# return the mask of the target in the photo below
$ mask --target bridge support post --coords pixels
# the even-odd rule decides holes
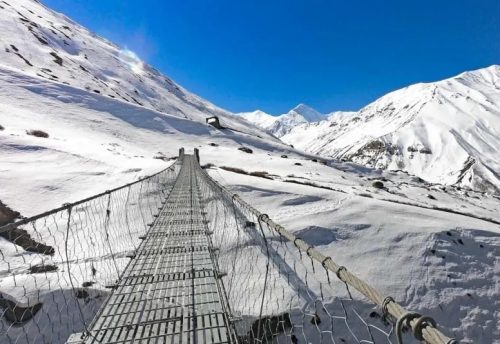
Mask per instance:
[[[194,149],[194,154],[199,164],[200,161],[199,150],[198,148],[197,148]]]

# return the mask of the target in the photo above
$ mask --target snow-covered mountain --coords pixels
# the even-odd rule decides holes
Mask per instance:
[[[403,170],[434,183],[465,185],[479,190],[500,192],[500,156],[497,151],[500,146],[500,66],[492,66],[487,68],[465,73],[439,82],[416,84],[386,95],[356,113],[340,114],[332,114],[327,120],[295,127],[282,140],[306,151],[324,156],[348,160],[372,167],[394,170]]]
[[[329,114],[328,114],[326,119],[330,120],[339,121],[344,119],[348,119],[353,117],[356,113],[357,112],[351,111],[336,111]]]
[[[325,116],[316,110],[304,104],[299,104],[294,108],[287,113],[286,115],[291,116],[299,116],[303,118],[308,122],[314,122],[322,120]]]
[[[249,122],[254,124],[261,128],[265,129],[266,128],[270,128],[277,120],[277,116],[274,116],[260,110],[256,110],[256,111],[240,113],[236,115],[238,115],[244,118]]]
[[[142,61],[131,51],[121,48],[89,31],[63,15],[52,11],[36,1],[30,0],[0,2],[0,40],[3,46],[0,50],[0,62],[3,66],[19,70],[28,75],[35,76],[94,93],[112,99],[143,107],[182,118],[190,119],[204,123],[207,116],[218,116],[223,125],[241,131],[262,136],[262,132],[228,112],[189,92],[155,69]]]
[[[410,309],[433,316],[446,333],[469,343],[491,343],[500,340],[498,310],[500,306],[500,292],[498,288],[500,239],[498,225],[498,198],[452,187],[444,189],[399,172],[380,171],[350,163],[330,161],[295,150],[241,118],[235,118],[229,113],[192,94],[143,63],[132,54],[95,35],[67,18],[32,0],[1,0],[0,9],[0,202],[27,217],[129,182],[165,168],[181,146],[189,152],[200,147],[202,164],[213,164],[207,171],[211,176],[287,228],[367,281],[386,295],[390,295]],[[318,124],[305,125],[325,134],[337,126],[355,130],[360,114],[336,113]],[[461,94],[475,101],[462,99],[482,116],[485,112],[477,103],[484,104],[496,117],[498,99],[488,93],[468,92],[464,85]],[[391,330],[382,319],[370,316],[378,309],[357,299],[356,304],[363,304],[360,316],[386,331]],[[219,130],[205,124],[205,117],[216,114],[223,124],[237,130]],[[46,285],[38,285],[33,294],[47,302],[55,302]],[[393,123],[384,117],[392,112],[381,104],[370,110],[382,122]],[[318,120],[314,113],[300,108],[293,113],[307,121]],[[12,283],[12,278],[5,278],[6,270],[0,268],[0,294]],[[478,121],[480,126],[498,134],[497,125],[488,119]],[[2,316],[0,328],[23,332],[23,326],[7,324]],[[34,278],[29,272],[18,270],[14,279],[21,281]],[[29,135],[30,129],[47,132],[48,138]],[[488,85],[489,72],[472,79]],[[68,327],[53,325],[48,331],[68,331]],[[286,258],[300,265],[304,262],[298,255]],[[0,238],[0,250],[13,245]],[[383,181],[384,189],[373,187],[374,180]],[[26,254],[20,247],[13,253],[20,256]],[[394,103],[391,107],[405,108],[404,104]],[[419,103],[419,94],[415,93],[413,101]],[[445,114],[435,120],[448,121]],[[256,270],[265,271],[264,266],[256,266]],[[488,135],[482,141],[493,142]],[[244,146],[252,150],[238,150]]]
[[[91,194],[106,185],[116,185],[159,169],[181,146],[196,147],[208,142],[223,142],[234,147],[253,144],[263,148],[275,146],[289,148],[273,136],[242,119],[189,92],[142,61],[132,53],[94,34],[63,15],[53,11],[37,1],[30,0],[0,1],[0,176],[1,200],[27,215],[58,205],[61,198],[74,199]],[[37,194],[39,198],[34,206],[19,200],[18,193]],[[220,130],[206,124],[206,117],[218,116],[224,129]],[[26,134],[32,130],[44,131],[49,137],[45,139]],[[80,182],[75,184],[63,182],[74,178]],[[38,170],[38,178],[31,178],[33,170]]]
[[[256,125],[277,137],[281,137],[287,134],[293,128],[301,124],[305,124],[322,120],[326,116],[306,105],[300,104],[287,113],[277,116],[273,116],[264,112],[259,110],[251,112],[241,113],[237,114],[244,118],[248,121]]]

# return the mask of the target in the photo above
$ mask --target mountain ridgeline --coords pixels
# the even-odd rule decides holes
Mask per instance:
[[[272,116],[261,111],[233,114],[191,93],[138,58],[135,54],[100,37],[61,14],[54,12],[37,1],[29,0],[8,0],[0,2],[0,27],[3,39],[0,51],[0,66],[4,75],[18,75],[16,83],[28,82],[27,77],[58,84],[74,96],[76,89],[89,97],[105,97],[106,101],[97,102],[101,109],[111,101],[158,113],[158,118],[154,117],[148,127],[161,128],[162,114],[204,125],[207,117],[218,116],[222,126],[264,141],[281,144],[276,138],[303,151],[329,158],[354,162],[373,168],[404,171],[434,183],[463,186],[486,192],[500,193],[500,156],[497,151],[500,146],[500,66],[494,66],[469,72],[438,82],[416,84],[388,94],[356,112],[338,112],[323,114],[303,104],[280,116]],[[211,135],[221,135],[220,131],[213,131]]]
[[[293,110],[288,114],[276,117],[274,123],[260,113],[243,114],[245,118],[279,137],[283,141],[309,153],[361,164],[373,168],[404,171],[434,183],[467,187],[477,190],[496,193],[500,193],[500,156],[497,151],[500,146],[500,66],[494,66],[469,72],[438,82],[416,84],[385,95],[357,112],[335,112],[325,116],[323,120],[318,121],[302,119],[292,122]],[[286,130],[281,129],[286,125]]]
[[[184,119],[205,123],[206,117],[217,116],[225,126],[257,136],[262,135],[261,131],[241,119],[188,91],[143,61],[131,51],[120,47],[88,30],[62,14],[53,11],[37,1],[29,0],[7,0],[0,2],[0,26],[3,46],[0,50],[0,66],[8,68],[32,76],[63,84],[75,89],[79,89],[111,99]]]
[[[303,104],[300,104],[287,113],[279,116],[273,116],[264,112],[259,110],[252,112],[239,113],[238,115],[244,118],[248,121],[256,125],[277,137],[281,137],[287,134],[295,127],[302,124],[319,121],[326,117],[322,114],[308,106]]]

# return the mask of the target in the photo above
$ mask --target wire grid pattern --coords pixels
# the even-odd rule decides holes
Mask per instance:
[[[137,248],[140,243],[139,237],[144,235],[162,203],[169,194],[180,168],[179,162],[163,171],[138,181],[73,204],[67,204],[58,209],[0,228],[0,343],[64,343],[72,333],[85,331],[109,292],[108,286],[114,284],[130,260],[127,256]]]
[[[205,199],[210,231],[214,232],[213,241],[218,250],[218,262],[220,269],[226,273],[223,280],[227,293],[231,314],[237,334],[239,342],[244,343],[392,343],[394,339],[392,335],[392,327],[380,310],[360,294],[352,290],[324,267],[313,260],[290,241],[269,227],[263,220],[265,215],[259,216],[245,208],[215,182],[202,169],[197,170]]]
[[[228,342],[252,343],[396,343],[391,318],[371,301],[345,282],[349,274],[335,265],[329,256],[318,261],[318,252],[292,235],[234,195],[230,194],[207,174],[193,157],[183,155],[181,150],[180,162],[189,167],[189,173],[180,173],[175,184],[190,185],[170,194],[179,164],[161,182],[141,181],[140,192],[116,191],[34,220],[23,226],[36,241],[35,253],[14,246],[2,252],[2,279],[0,283],[4,312],[0,342],[22,342],[63,343],[71,333],[82,332],[70,338],[70,343],[93,342],[128,342],[181,343]],[[14,324],[4,319],[20,317],[13,309],[23,310],[22,314],[36,313],[33,318]],[[54,262],[58,270],[28,273],[29,269],[50,266]],[[145,225],[153,219],[158,210],[162,210],[148,232]],[[106,284],[114,290],[109,298],[104,291]],[[387,308],[405,311],[393,302]],[[405,343],[413,342],[411,333],[406,333]]]
[[[138,341],[146,343],[235,343],[234,332],[230,325],[224,292],[222,287],[209,232],[207,228],[201,194],[193,170],[198,165],[193,156],[186,155],[179,175],[169,197],[165,202],[157,218],[139,246],[132,255],[132,259],[122,274],[112,293],[90,327],[88,332],[71,336],[70,343],[130,343]]]

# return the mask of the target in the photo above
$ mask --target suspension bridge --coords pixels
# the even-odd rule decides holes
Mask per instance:
[[[135,182],[36,216],[0,227],[0,233],[4,241],[0,258],[0,343],[7,343],[383,343],[408,343],[417,340],[433,344],[458,343],[443,333],[431,317],[406,310],[391,297],[383,294],[340,265],[282,227],[215,181],[199,165],[199,151],[187,156],[181,148],[177,162],[165,170]]]

